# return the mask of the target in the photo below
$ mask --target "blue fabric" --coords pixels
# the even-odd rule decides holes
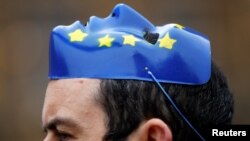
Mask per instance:
[[[79,78],[117,79],[133,79],[137,80],[154,81],[145,70],[145,67],[149,68],[155,75],[160,82],[176,83],[181,84],[204,84],[210,79],[211,69],[211,56],[210,43],[207,37],[189,28],[176,24],[168,24],[157,27],[133,9],[125,4],[118,4],[107,18],[100,18],[93,16],[89,20],[88,24],[85,27],[81,22],[77,21],[71,25],[67,26],[58,26],[54,28],[51,34],[50,47],[50,55],[49,78],[52,79]],[[152,44],[145,40],[144,36],[146,32],[154,33],[158,33],[159,37],[156,43]]]

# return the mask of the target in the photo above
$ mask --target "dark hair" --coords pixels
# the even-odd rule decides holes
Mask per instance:
[[[139,127],[140,123],[151,118],[158,118],[162,120],[170,127],[173,134],[173,139],[178,141],[193,140],[197,140],[197,136],[193,132],[179,116],[170,104],[156,84],[155,82],[150,82],[134,80],[102,80],[100,86],[100,101],[106,113],[107,119],[107,127],[108,131],[103,139],[106,141],[124,141],[128,136],[131,133]],[[163,83],[162,84],[164,88],[172,98],[181,110],[195,127],[201,132],[211,125],[222,125],[231,123],[233,112],[233,98],[230,92],[225,78],[218,68],[212,62],[212,70],[211,79],[206,84],[200,85],[187,85]]]

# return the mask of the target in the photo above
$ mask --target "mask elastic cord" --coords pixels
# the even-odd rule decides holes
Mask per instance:
[[[199,136],[202,141],[206,141],[204,137],[195,129],[189,121],[179,109],[172,99],[169,95],[164,89],[157,79],[155,77],[151,71],[146,67],[145,69],[152,78],[157,84],[167,98],[168,100],[177,112],[183,119],[194,132]]]

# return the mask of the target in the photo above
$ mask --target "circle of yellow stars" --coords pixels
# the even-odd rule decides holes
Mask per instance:
[[[172,38],[171,39],[169,32],[167,32],[162,38],[158,39],[160,49],[161,48],[172,49],[174,45],[174,44],[178,41]],[[84,32],[80,29],[76,29],[76,30],[68,34],[69,38],[70,38],[70,42],[80,42],[84,41],[88,34]],[[106,35],[99,38],[98,37],[99,47],[112,47],[113,40],[114,42],[115,40],[116,39],[108,34],[106,34]],[[128,45],[134,47],[136,43],[140,41],[139,39],[132,35],[124,35],[123,38],[123,43],[124,45]],[[178,24],[176,24],[175,27],[181,29],[185,28],[184,27]]]

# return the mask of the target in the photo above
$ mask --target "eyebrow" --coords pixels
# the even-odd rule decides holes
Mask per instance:
[[[62,118],[56,117],[58,118],[55,118],[50,121],[44,125],[43,124],[43,129],[45,132],[49,129],[51,130],[55,130],[57,126],[61,125],[73,128],[73,127],[76,128],[80,128],[76,121],[73,120],[68,118]]]

